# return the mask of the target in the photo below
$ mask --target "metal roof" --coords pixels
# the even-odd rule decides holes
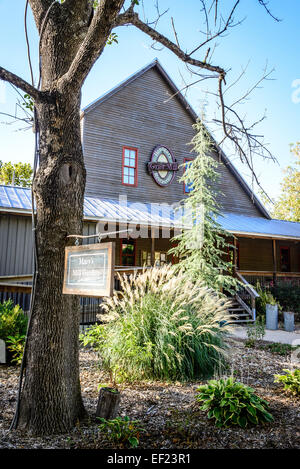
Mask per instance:
[[[127,202],[126,199],[116,200],[93,198],[95,197],[85,197],[84,202],[84,216],[85,220],[123,222],[133,223],[150,226],[173,227],[181,227],[181,213],[173,210],[168,210],[167,204],[147,204],[134,202]],[[226,212],[218,219],[223,228],[232,233],[248,236],[267,237],[300,240],[300,223],[286,221],[259,217],[251,217],[240,214]],[[16,186],[6,186],[0,185],[0,211],[5,212],[25,214],[29,215],[31,211],[31,190],[28,188],[24,188]]]
[[[267,237],[291,239],[300,239],[300,223],[275,219],[268,219],[261,217],[251,217],[240,214],[225,212],[219,221],[224,229],[232,233],[261,237]]]

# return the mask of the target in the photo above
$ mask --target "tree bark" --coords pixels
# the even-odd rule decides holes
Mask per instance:
[[[80,93],[73,95],[58,95],[55,105],[37,104],[37,110],[40,127],[40,166],[34,181],[34,192],[36,203],[36,232],[38,267],[36,290],[38,294],[34,297],[31,326],[29,332],[26,360],[26,373],[21,398],[18,426],[29,430],[35,434],[44,434],[68,431],[85,414],[80,391],[78,347],[79,321],[79,303],[76,297],[62,294],[65,246],[69,244],[67,235],[82,233],[83,205],[85,182],[85,172],[80,135]]]
[[[107,388],[101,388],[99,394],[98,402],[97,406],[96,415],[97,417],[104,418],[107,420],[115,419],[116,418],[120,402],[120,397],[121,399],[120,393],[117,389]]]

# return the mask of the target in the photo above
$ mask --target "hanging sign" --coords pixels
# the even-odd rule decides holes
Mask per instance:
[[[68,294],[84,296],[97,297],[112,296],[114,277],[114,267],[115,247],[113,242],[88,245],[67,247],[65,248],[65,265],[63,291],[64,294]]]
[[[161,186],[166,186],[170,184],[173,180],[175,176],[175,172],[178,171],[178,164],[174,157],[169,149],[163,146],[156,146],[152,153],[150,162],[148,162],[148,170],[154,179],[157,184]]]

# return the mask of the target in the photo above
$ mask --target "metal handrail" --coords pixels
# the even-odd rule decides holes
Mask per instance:
[[[236,276],[243,285],[243,287],[249,294],[251,298],[251,310],[249,309],[252,313],[252,318],[255,322],[256,316],[256,299],[260,297],[260,296],[256,290],[247,281],[240,273],[236,271],[235,274]],[[240,303],[241,302],[242,302],[241,298],[237,294],[236,297]]]
[[[246,279],[238,272],[236,272],[236,275],[239,280],[243,283],[245,289],[247,290],[251,297],[255,298],[255,299],[260,297],[260,296],[256,290],[254,289],[252,285],[248,283]]]

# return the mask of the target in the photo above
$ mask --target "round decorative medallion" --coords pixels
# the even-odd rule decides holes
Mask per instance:
[[[148,164],[148,168],[149,172],[152,176],[157,184],[161,186],[167,186],[173,181],[176,171],[178,171],[178,164],[169,149],[163,146],[156,146],[152,153],[150,162]]]

